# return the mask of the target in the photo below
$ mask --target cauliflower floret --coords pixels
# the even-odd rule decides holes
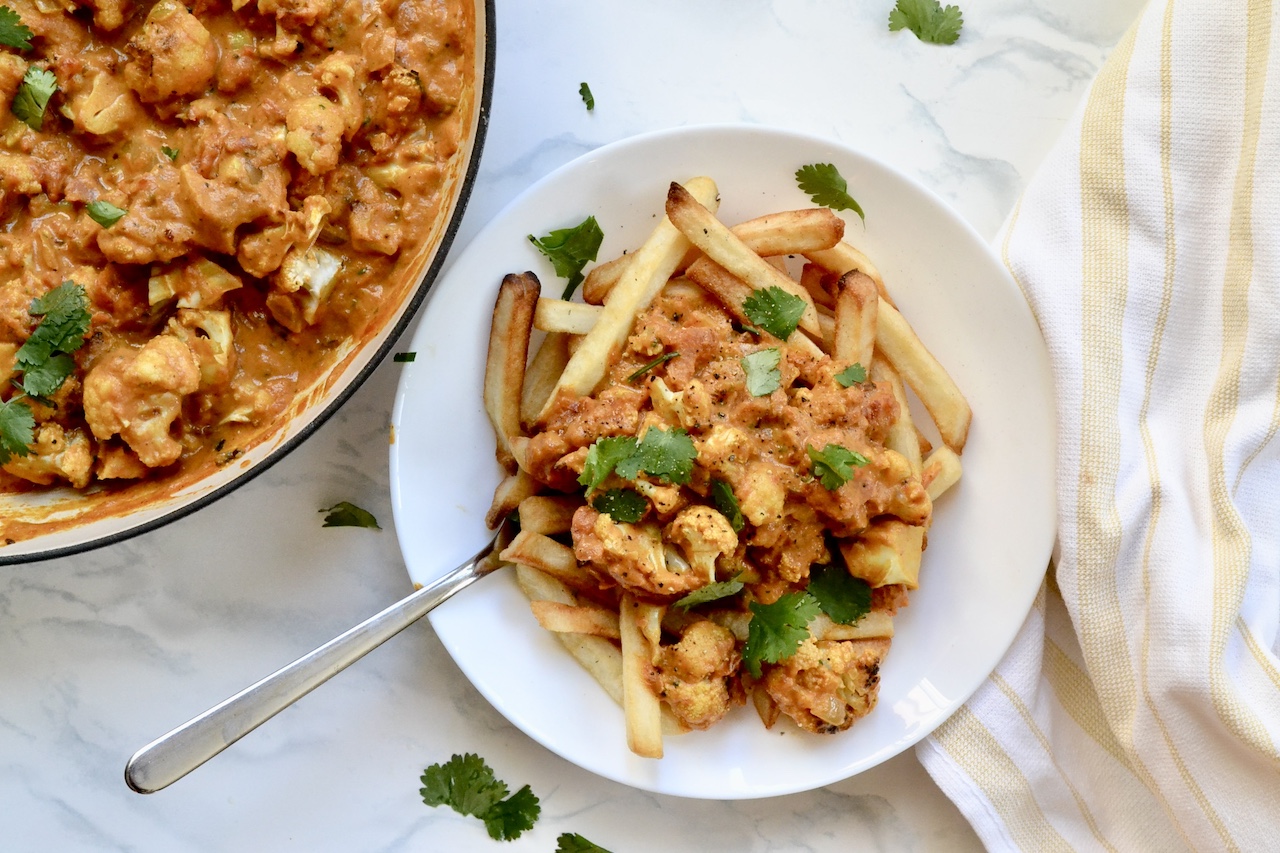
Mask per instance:
[[[220,305],[223,294],[242,287],[240,279],[209,259],[200,259],[182,267],[161,272],[154,272],[148,281],[148,302],[152,307],[177,298],[176,307],[194,309],[213,308]]]
[[[324,174],[336,167],[341,151],[342,136],[345,129],[345,120],[339,108],[328,99],[318,94],[299,100],[291,105],[286,116],[286,146],[295,156],[301,166],[313,175]]]
[[[737,458],[737,454],[746,450],[748,440],[745,433],[733,427],[717,424],[710,429],[705,438],[696,441],[699,465],[712,471],[724,475],[731,475],[742,467]]]
[[[97,73],[87,87],[80,88],[70,99],[68,105],[71,119],[79,130],[98,136],[114,136],[129,128],[138,126],[143,116],[142,110],[133,93],[119,77],[105,73]]]
[[[65,430],[61,425],[47,423],[40,426],[36,433],[35,440],[26,456],[13,456],[3,467],[6,472],[34,483],[47,486],[59,479],[65,480],[78,489],[88,485],[94,459],[92,443],[80,429]]]
[[[117,29],[123,24],[126,14],[131,11],[131,3],[127,0],[73,0],[74,5],[80,5],[90,8],[93,12],[94,26],[106,31],[111,31]]]
[[[7,193],[31,196],[44,192],[43,187],[36,171],[34,158],[29,155],[9,153],[0,153],[0,188]]]
[[[575,512],[572,523],[572,535],[575,554],[580,561],[589,563],[600,576],[610,578],[625,590],[647,598],[669,598],[681,596],[707,584],[707,576],[682,565],[682,561],[669,561],[663,545],[661,531],[656,524],[630,524],[614,522],[608,514],[603,514],[588,506],[582,506]]]
[[[173,422],[180,412],[183,398],[197,390],[200,380],[200,369],[195,357],[185,343],[170,335],[161,335],[150,340],[141,348],[123,347],[109,354],[91,369],[84,381],[84,414],[94,436],[105,441],[118,433],[146,466],[153,468],[174,463],[181,456],[182,445],[170,435]]]
[[[697,620],[686,627],[677,643],[661,648],[656,665],[660,697],[665,700],[676,717],[692,729],[704,729],[724,718],[734,701],[727,679],[737,670],[741,662],[734,635],[727,629],[709,620]]]
[[[794,656],[768,669],[761,684],[781,711],[793,719],[800,728],[816,733],[832,733],[846,729],[858,718],[864,716],[874,708],[878,693],[880,663],[891,645],[888,639],[837,641],[819,641],[809,638],[802,643]]]
[[[291,250],[286,257],[274,279],[276,286],[288,293],[301,293],[302,299],[301,305],[303,316],[307,323],[313,323],[320,306],[332,291],[342,267],[341,258],[320,248],[313,247],[301,253]]]
[[[191,351],[199,366],[201,388],[225,384],[231,377],[235,352],[229,312],[225,311],[181,309],[168,322],[169,332],[184,343]]]
[[[667,540],[680,547],[691,567],[708,579],[708,583],[715,582],[716,560],[721,554],[732,555],[737,548],[738,538],[729,521],[723,514],[708,506],[694,505],[682,510],[667,527],[665,533]]]
[[[757,527],[780,520],[783,514],[787,491],[768,462],[756,461],[749,464],[740,482],[734,484],[734,490],[739,500],[741,510],[745,518]]]
[[[236,256],[245,272],[262,279],[280,267],[289,253],[305,254],[314,245],[327,217],[332,211],[332,205],[323,195],[312,195],[303,200],[302,210],[287,212],[284,223],[247,236],[241,240]]]
[[[126,44],[126,50],[133,59],[124,66],[124,79],[144,102],[154,102],[177,96],[198,94],[209,88],[213,80],[217,61],[217,51],[211,35],[201,22],[178,0],[160,0],[151,9],[140,31]]]

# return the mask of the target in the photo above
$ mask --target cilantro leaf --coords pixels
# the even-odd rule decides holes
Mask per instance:
[[[822,611],[836,623],[853,625],[870,611],[872,596],[870,586],[863,580],[852,576],[843,565],[833,564],[817,568],[811,573],[807,590],[817,601]]]
[[[820,453],[810,446],[805,447],[811,460],[813,473],[827,490],[837,490],[853,476],[853,468],[867,465],[869,460],[861,454],[835,444],[827,444]]]
[[[557,847],[554,853],[609,853],[611,852],[595,844],[579,834],[575,833],[564,833],[557,837]]]
[[[865,222],[865,214],[856,200],[849,194],[847,183],[836,167],[831,163],[803,165],[795,174],[799,188],[808,195],[814,203],[835,210],[851,210]]]
[[[30,40],[33,36],[33,32],[22,23],[19,14],[7,6],[0,6],[0,44],[9,47],[24,51],[31,48]]]
[[[16,352],[16,367],[26,372],[35,371],[57,353],[73,353],[81,347],[90,326],[91,316],[87,309],[87,297],[83,286],[68,281],[32,301],[28,310],[31,315],[43,318],[32,334]]]
[[[347,526],[374,529],[381,529],[374,515],[366,510],[347,501],[342,501],[327,509],[322,509],[318,512],[327,513],[322,527],[340,527]]]
[[[95,222],[104,228],[109,228],[126,215],[128,211],[103,200],[96,200],[86,205],[86,212]]]
[[[393,359],[394,363],[413,363],[416,358],[416,352],[409,351],[411,352],[398,352],[394,354]]]
[[[161,145],[161,153],[165,156],[172,162],[176,162],[180,154],[180,150]]]
[[[58,89],[56,77],[51,71],[32,66],[27,69],[20,86],[11,103],[11,112],[32,129],[38,131],[42,129],[45,110],[49,100]]]
[[[679,356],[679,352],[673,351],[663,354],[651,361],[635,371],[627,377],[627,382],[632,382],[639,378],[649,371],[662,364]]]
[[[75,370],[75,361],[68,355],[59,353],[25,370],[22,379],[22,387],[26,394],[39,398],[47,398],[56,393],[65,381]]]
[[[609,515],[615,523],[636,523],[642,518],[648,507],[648,502],[643,496],[631,489],[611,489],[596,497],[591,504],[598,512]]]
[[[578,479],[579,484],[586,486],[588,492],[595,490],[615,469],[618,464],[631,456],[636,451],[636,440],[631,437],[603,437],[596,440],[589,448],[583,469]]]
[[[542,238],[535,238],[531,233],[528,238],[538,250],[550,260],[557,275],[568,280],[562,299],[569,299],[583,280],[582,270],[587,263],[595,261],[604,235],[594,216],[588,216],[584,221],[570,228],[554,230]]]
[[[711,496],[717,510],[726,517],[735,533],[741,531],[745,522],[737,499],[729,483],[719,479],[712,479],[710,486]]]
[[[0,404],[0,464],[7,463],[12,456],[28,456],[29,446],[34,440],[35,418],[30,406],[16,398]]]
[[[590,88],[586,82],[582,82],[579,89],[579,93],[588,111],[594,111],[595,100]]]
[[[481,817],[506,796],[508,789],[506,784],[496,779],[492,770],[479,756],[469,753],[462,756],[455,754],[444,764],[434,764],[424,770],[421,780],[423,787],[419,790],[424,802],[430,806],[448,805],[460,814]]]
[[[697,454],[696,448],[684,429],[675,429],[668,431],[652,426],[645,433],[630,456],[618,463],[615,470],[623,478],[634,480],[641,471],[660,478],[663,482],[681,485],[689,483],[692,476],[692,464]]]
[[[746,375],[746,387],[749,394],[754,397],[768,396],[781,386],[781,372],[779,368],[781,360],[781,351],[775,347],[757,351],[746,356],[740,360]]]
[[[491,838],[503,841],[514,840],[532,827],[540,815],[541,809],[538,798],[533,794],[529,785],[526,785],[506,799],[496,803],[479,816],[484,822]]]
[[[792,592],[784,594],[772,604],[750,603],[752,617],[748,627],[748,638],[742,652],[743,659],[754,677],[761,677],[761,662],[775,663],[794,655],[800,644],[809,637],[808,624],[821,611],[817,599],[805,592]]]
[[[807,307],[804,300],[777,286],[772,286],[761,290],[757,290],[743,302],[744,311],[749,319],[755,324],[781,340],[787,339],[795,330]]]
[[[963,23],[962,12],[957,6],[949,5],[943,8],[938,0],[897,0],[895,8],[890,12],[888,22],[890,31],[909,29],[923,42],[948,45],[957,42]]]
[[[675,606],[686,610],[695,606],[712,601],[733,596],[740,592],[744,587],[739,575],[727,581],[714,582],[691,592],[675,602]]]
[[[854,364],[834,375],[835,380],[843,387],[847,388],[866,381],[867,375],[865,368],[859,362]]]

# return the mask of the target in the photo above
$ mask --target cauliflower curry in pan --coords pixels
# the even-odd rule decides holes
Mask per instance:
[[[75,487],[150,480],[229,461],[277,428],[296,394],[348,354],[416,282],[415,262],[437,229],[454,163],[471,128],[475,13],[470,4],[437,0],[140,0],[5,0],[0,21],[0,97],[8,106],[0,120],[0,332],[0,490],[12,492],[56,485]]]

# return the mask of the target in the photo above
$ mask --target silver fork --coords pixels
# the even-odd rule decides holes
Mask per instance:
[[[517,523],[510,516],[498,529],[493,539],[467,562],[307,654],[141,748],[130,759],[125,768],[125,782],[137,793],[152,793],[172,784],[320,685],[472,583],[504,565],[497,557],[518,531]]]

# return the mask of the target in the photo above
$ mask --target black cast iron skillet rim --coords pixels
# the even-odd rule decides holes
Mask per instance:
[[[157,529],[194,513],[254,479],[289,454],[323,426],[377,369],[413,319],[441,271],[464,215],[478,172],[489,121],[495,68],[496,36],[494,0],[484,0],[485,16],[485,58],[482,76],[481,97],[470,161],[458,197],[457,205],[433,258],[401,316],[384,342],[351,382],[308,424],[295,435],[270,452],[262,461],[224,485],[158,518],[131,528],[84,542],[36,553],[4,556],[0,545],[0,566],[20,565],[76,555],[122,542]]]

